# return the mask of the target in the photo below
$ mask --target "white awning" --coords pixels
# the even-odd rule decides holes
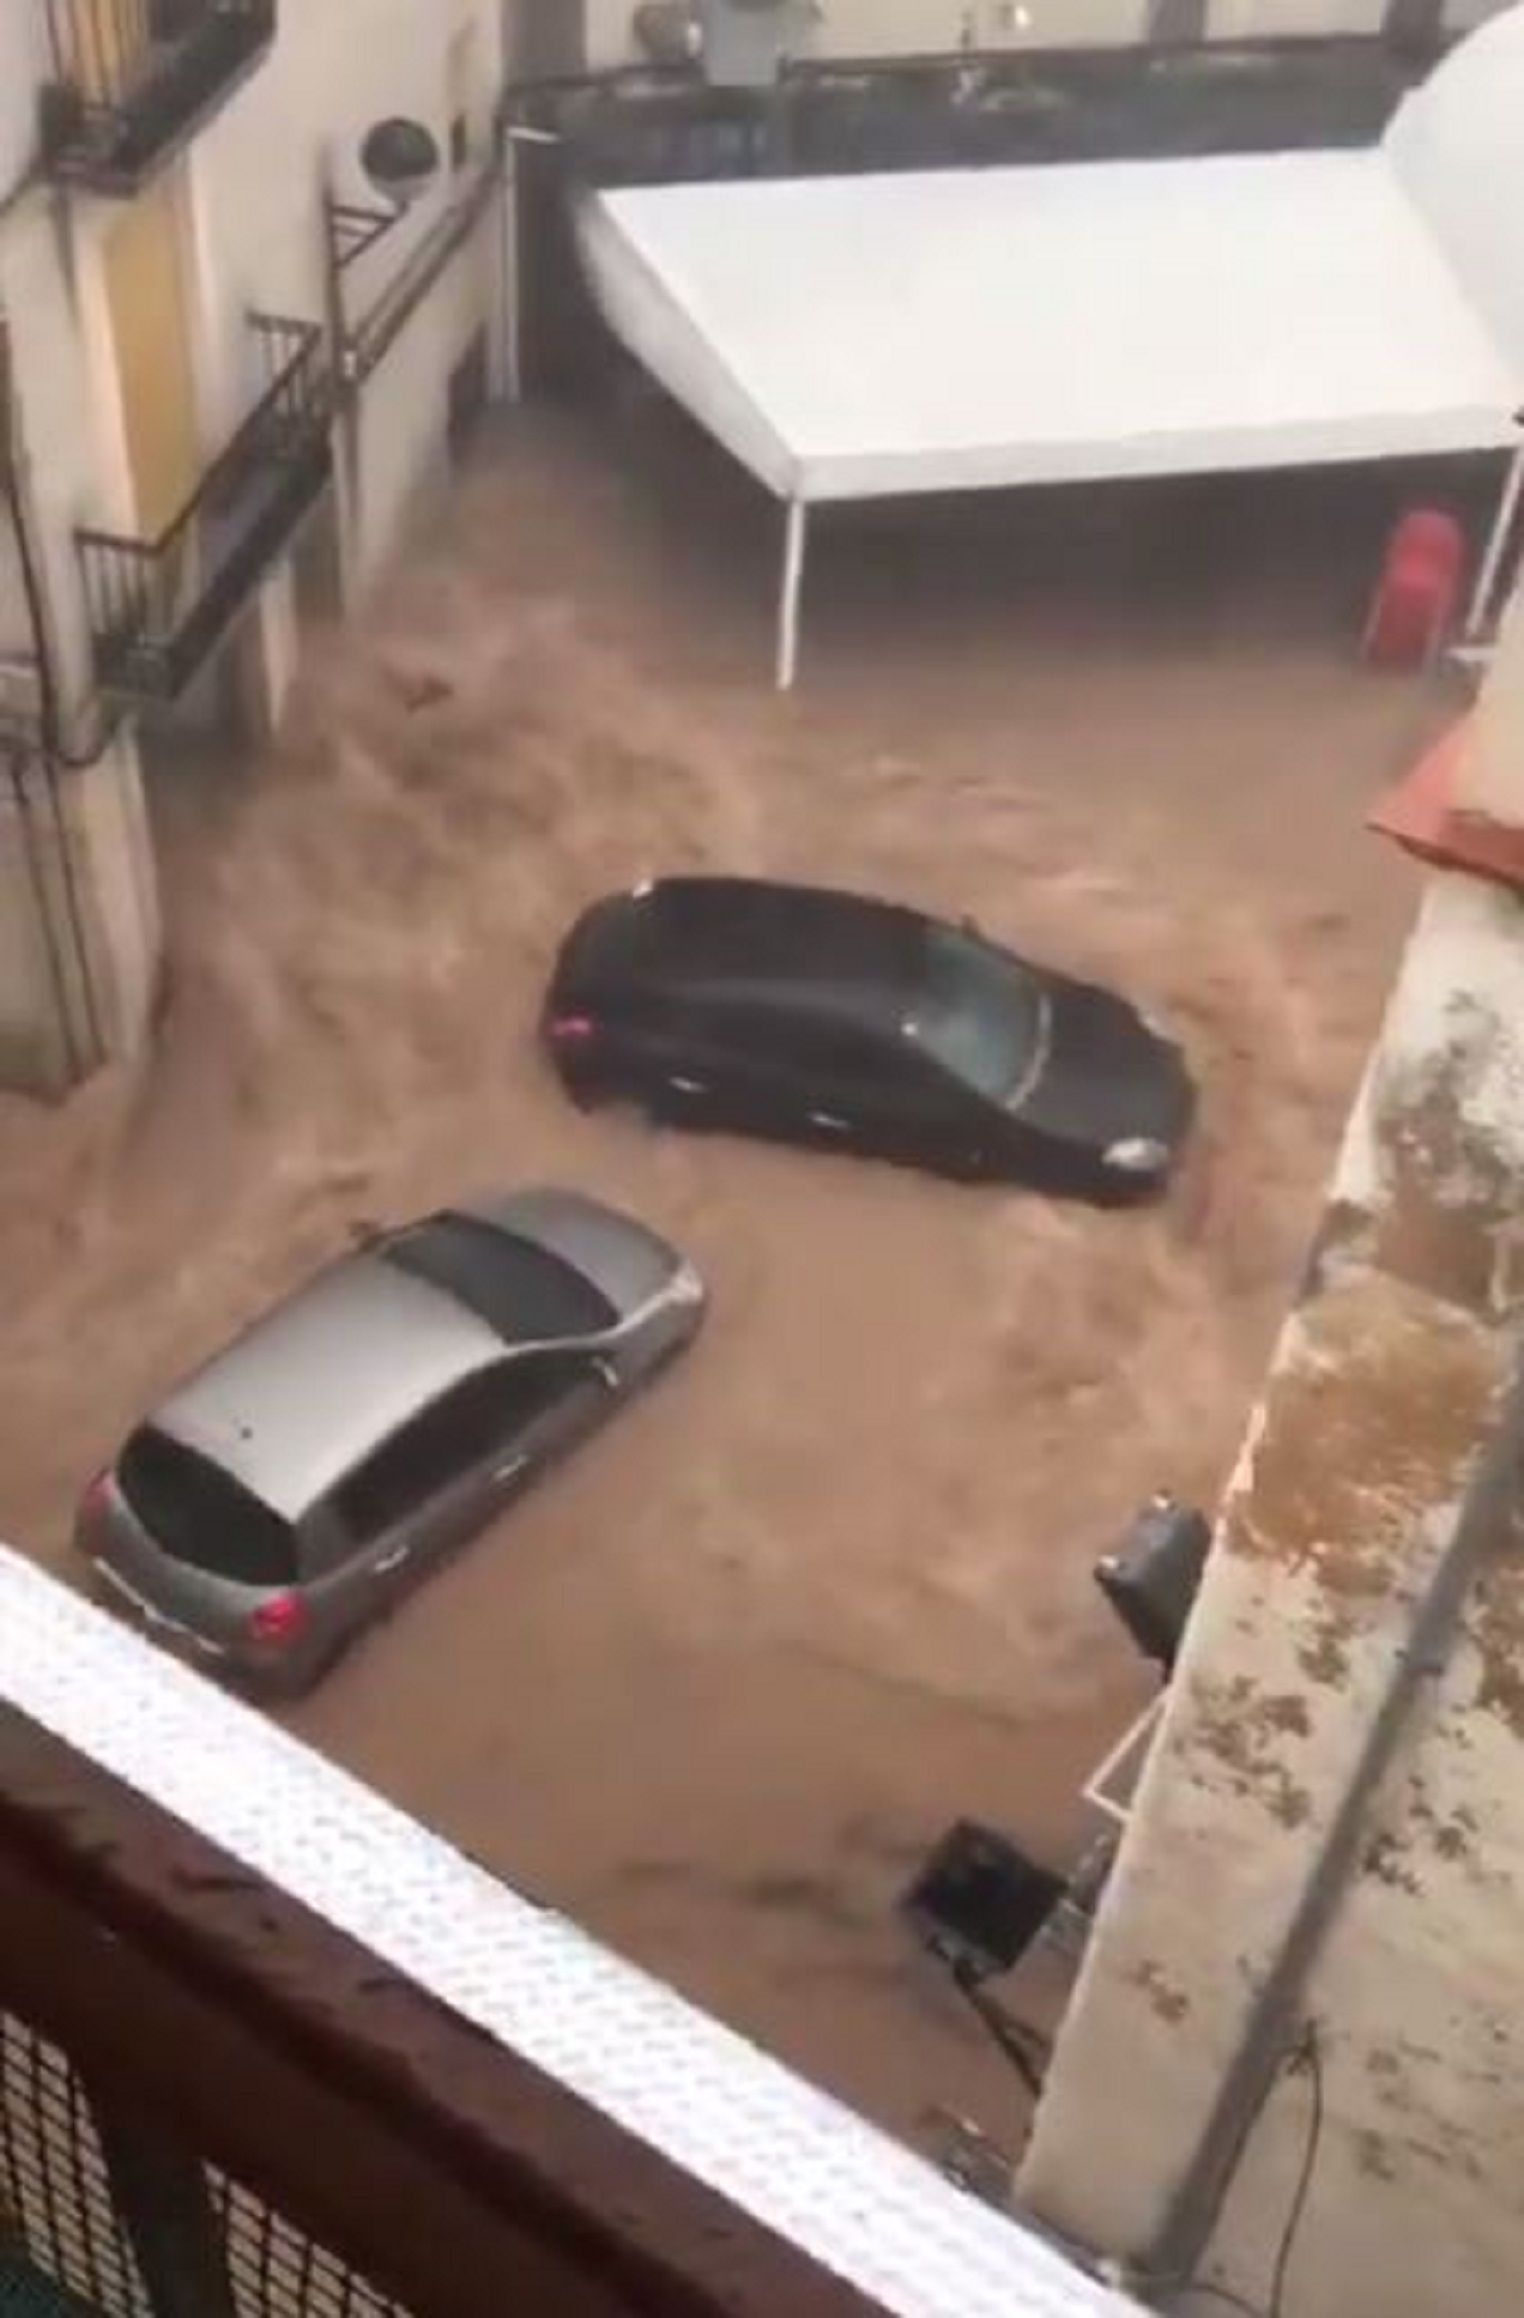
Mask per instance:
[[[603,304],[621,338],[682,402],[779,496],[813,502],[1087,479],[1255,468],[1508,446],[1518,382],[1381,150],[643,187],[598,195],[584,226],[584,245]]]
[[[591,282],[613,330],[655,377],[790,508],[779,676],[790,681],[806,506],[887,495],[1514,449],[1524,373],[1524,153],[1524,7],[1476,34],[1404,107],[1384,145],[1374,149],[665,186],[602,192],[584,204],[580,235]]]

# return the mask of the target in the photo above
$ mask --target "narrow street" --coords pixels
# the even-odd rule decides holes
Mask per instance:
[[[810,583],[802,689],[786,702],[767,691],[777,513],[664,413],[634,403],[612,425],[525,419],[489,448],[362,628],[319,649],[279,761],[255,773],[189,772],[157,789],[174,961],[157,1058],[52,1112],[0,1103],[0,1532],[63,1571],[73,1498],[148,1401],[365,1219],[401,1217],[474,1186],[559,1177],[630,1205],[687,1248],[712,1282],[711,1329],[660,1390],[360,1650],[292,1720],[301,1732],[510,1877],[551,1900],[900,2132],[938,2105],[1003,2126],[1014,2084],[906,1950],[891,1904],[912,1863],[951,1817],[980,1814],[1059,1861],[1081,1833],[1077,1784],[1145,1694],[1145,1675],[1092,1589],[1091,1561],[1154,1486],[1208,1503],[1223,1478],[1288,1292],[1414,894],[1412,877],[1359,823],[1436,722],[1433,694],[1359,671],[1350,649],[1384,516],[1371,482],[1316,475],[880,510],[823,523]],[[999,938],[1120,985],[1179,1026],[1205,1089],[1200,1140],[1168,1205],[1115,1217],[715,1140],[686,1143],[568,1109],[538,1062],[530,1031],[557,934],[584,899],[654,871],[701,866],[806,875],[974,914]]]

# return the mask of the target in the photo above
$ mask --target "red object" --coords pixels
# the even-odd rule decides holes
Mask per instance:
[[[1408,852],[1430,866],[1470,872],[1524,892],[1524,828],[1504,824],[1485,813],[1455,801],[1474,732],[1468,717],[1452,727],[1370,814],[1369,825],[1379,833],[1394,839]]]
[[[266,1645],[284,1646],[298,1637],[306,1625],[306,1609],[301,1597],[294,1593],[282,1593],[261,1604],[251,1615],[248,1626],[249,1638],[255,1642]]]
[[[1391,535],[1365,629],[1364,656],[1374,666],[1412,670],[1434,661],[1454,623],[1465,558],[1464,536],[1458,520],[1444,509],[1414,508],[1403,515]]]

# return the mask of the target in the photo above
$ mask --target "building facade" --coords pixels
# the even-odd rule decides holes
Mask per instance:
[[[507,205],[495,123],[505,68],[500,0],[10,0],[0,18],[0,379],[6,489],[0,519],[0,889],[0,1079],[55,1090],[139,1042],[154,1005],[160,938],[143,769],[208,726],[257,734],[277,721],[296,662],[300,622],[354,601],[388,556],[413,506],[505,375]],[[407,149],[394,201],[360,165],[367,131],[397,117],[429,131],[436,168],[416,172]]]
[[[1517,1189],[1524,1148],[1524,613],[1514,608],[1476,716],[1385,811],[1384,824],[1435,866],[1342,1154],[1305,1282],[1257,1409],[1039,2112],[1021,2190],[1044,2220],[1113,2257],[1149,2300],[1202,2280],[1209,2292],[1305,2318],[1412,2318],[1515,2310],[1524,2294],[1518,1925],[1524,1901],[1524,1560],[1520,1553],[1524,1285]]]
[[[779,0],[804,19],[788,37],[799,53],[822,58],[923,54],[969,46],[990,50],[1133,43],[1151,39],[1242,38],[1309,35],[1376,35],[1397,22],[1461,32],[1472,28],[1506,4],[1506,0],[1417,0],[1334,0]],[[635,0],[584,0],[582,61],[593,70],[633,61],[643,52],[641,28],[654,14]],[[543,48],[559,69],[572,69],[577,30],[573,0],[541,0]]]

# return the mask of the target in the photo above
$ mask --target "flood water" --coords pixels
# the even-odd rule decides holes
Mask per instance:
[[[208,762],[157,782],[173,968],[157,1056],[52,1112],[0,1105],[0,1531],[61,1569],[73,1496],[148,1400],[363,1220],[399,1217],[475,1187],[554,1177],[629,1204],[691,1252],[712,1283],[712,1324],[687,1363],[367,1644],[292,1719],[297,1729],[511,1877],[555,1902],[898,2130],[916,2134],[939,2104],[1011,2130],[1018,2108],[1002,2065],[907,1953],[891,1905],[915,1858],[951,1817],[982,1814],[1056,1861],[1084,1834],[1076,1789],[1149,1687],[1091,1586],[1091,1561],[1154,1486],[1208,1501],[1224,1476],[1290,1286],[1414,893],[1412,875],[1359,830],[1362,809],[1432,728],[1435,701],[1350,666],[1370,497],[1273,484],[843,518],[823,534],[811,574],[803,690],[787,703],[767,692],[774,518],[741,480],[638,411],[613,426],[535,422],[488,453],[356,634],[322,642],[278,760],[253,772]],[[1180,1027],[1205,1089],[1202,1129],[1176,1191],[1157,1213],[1113,1217],[784,1151],[659,1137],[632,1120],[575,1115],[542,1072],[530,1036],[547,962],[569,915],[602,887],[699,866],[810,875],[975,915],[998,937],[1119,984]]]

